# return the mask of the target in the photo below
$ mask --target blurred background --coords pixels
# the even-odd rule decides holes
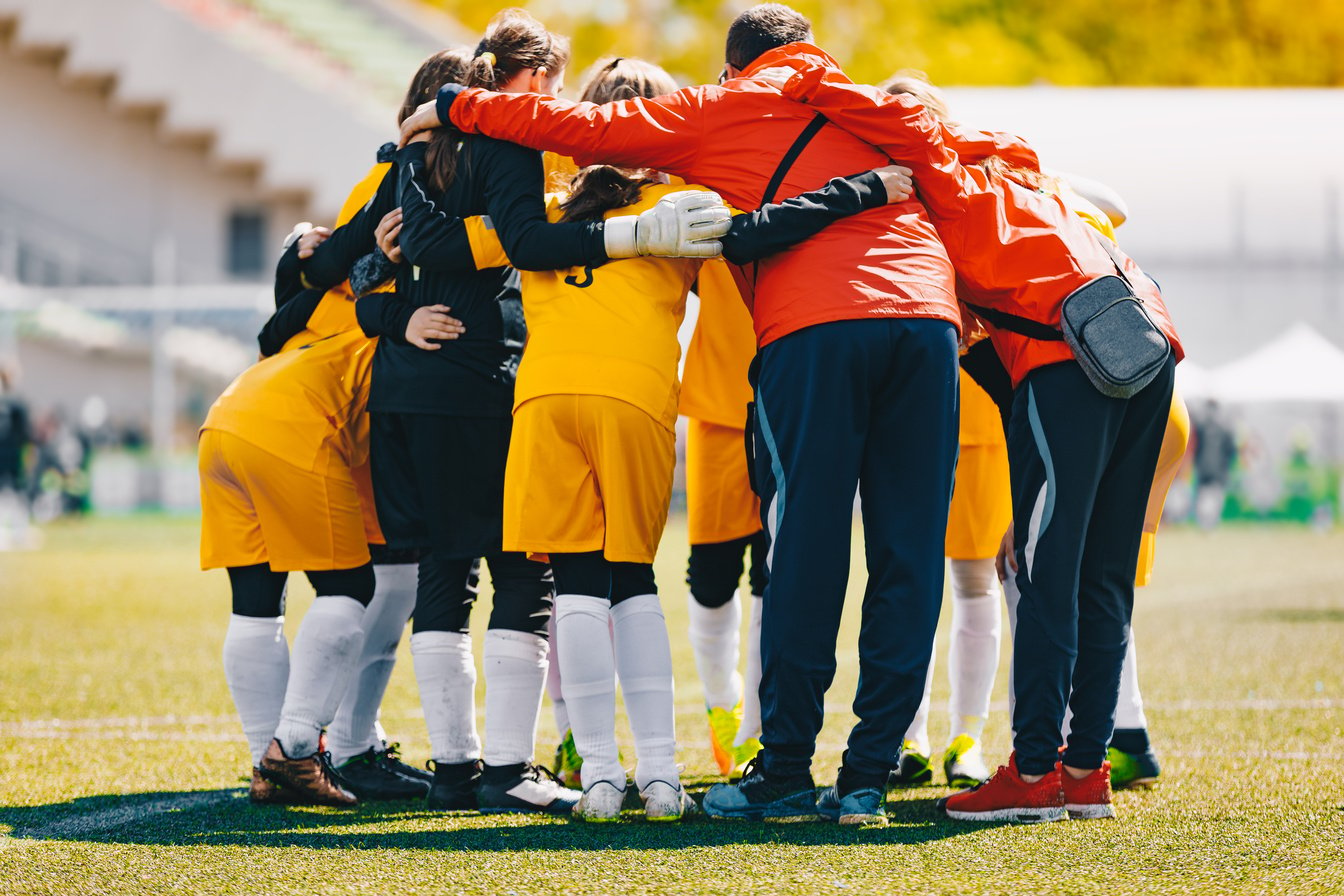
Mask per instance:
[[[0,468],[0,550],[36,545],[38,523],[68,514],[196,510],[198,500],[194,453],[196,428],[219,391],[256,357],[255,334],[273,306],[269,277],[283,237],[298,220],[329,224],[351,185],[368,170],[378,145],[395,136],[394,113],[417,63],[443,45],[473,44],[497,6],[455,0],[0,0]],[[1187,471],[1168,499],[1168,516],[1212,526],[1225,519],[1281,520],[1327,528],[1341,516],[1339,475],[1344,454],[1344,178],[1338,162],[1344,127],[1344,19],[1335,0],[1219,2],[1204,0],[832,0],[793,4],[813,18],[818,40],[858,79],[877,80],[905,66],[921,69],[947,88],[955,118],[979,127],[1014,131],[1031,140],[1048,167],[1100,179],[1122,193],[1131,211],[1120,241],[1162,285],[1189,352],[1178,380],[1197,424]],[[710,82],[720,73],[725,26],[746,0],[537,0],[527,8],[575,42],[571,86],[591,60],[608,53],[649,56],[688,84]]]

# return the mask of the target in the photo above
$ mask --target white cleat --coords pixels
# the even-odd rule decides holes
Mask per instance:
[[[675,785],[660,780],[649,783],[640,793],[644,806],[647,820],[654,822],[675,822],[698,812],[698,807],[692,798],[685,791],[679,782]]]
[[[620,820],[625,794],[625,788],[617,788],[615,784],[605,781],[598,781],[584,791],[573,809],[573,817],[579,820],[594,822],[611,822]]]

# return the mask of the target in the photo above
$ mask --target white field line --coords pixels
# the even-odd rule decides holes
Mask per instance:
[[[30,829],[26,829],[17,837],[0,839],[23,840],[68,839],[84,837],[139,823],[153,816],[176,811],[188,811],[243,798],[245,790],[233,790],[178,794],[148,800],[129,806],[115,807],[84,813]]]

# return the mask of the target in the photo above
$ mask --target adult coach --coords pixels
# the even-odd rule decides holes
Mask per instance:
[[[705,802],[711,815],[786,820],[816,817],[810,764],[823,718],[823,696],[835,673],[835,644],[847,582],[853,498],[857,487],[862,497],[869,577],[860,636],[860,685],[853,707],[858,718],[838,781],[840,793],[881,788],[898,757],[901,739],[920,699],[943,587],[942,536],[946,521],[957,438],[957,312],[950,264],[922,206],[914,200],[841,220],[800,246],[737,272],[751,300],[760,361],[756,387],[758,476],[764,520],[773,542],[762,624],[762,754],[736,787],[716,789]],[[440,125],[573,155],[580,165],[598,162],[664,171],[714,189],[740,210],[821,187],[831,178],[886,164],[884,154],[822,121],[751,75],[790,58],[788,44],[812,39],[809,20],[786,6],[764,3],[739,15],[727,32],[724,84],[684,89],[670,96],[594,105],[534,95],[507,95],[449,85],[403,124],[403,137]],[[774,171],[781,173],[778,190],[768,190]]]

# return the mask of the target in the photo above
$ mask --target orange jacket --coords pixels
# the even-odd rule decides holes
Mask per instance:
[[[874,145],[914,171],[915,183],[957,272],[959,293],[970,302],[1058,326],[1062,301],[1075,290],[1098,277],[1115,273],[1114,264],[1093,230],[1065,206],[1058,196],[1036,191],[980,167],[961,165],[955,137],[914,99],[851,82],[829,56],[804,44],[796,44],[784,64],[796,71],[783,87],[783,95],[804,103],[846,131]],[[1036,367],[1071,359],[1072,354],[1063,343],[1039,341],[986,325],[996,350],[1016,385]],[[1129,258],[1115,249],[1154,323],[1169,337],[1178,362],[1183,356],[1182,347],[1156,285]]]
[[[581,166],[598,162],[657,169],[716,190],[737,209],[754,210],[764,203],[762,194],[778,164],[815,112],[781,97],[779,89],[749,77],[754,71],[782,63],[789,47],[765,53],[743,76],[721,85],[692,87],[653,100],[635,99],[598,106],[531,94],[501,94],[476,89],[444,88],[439,99],[440,117],[464,131],[572,155]],[[752,285],[752,270],[738,270],[739,283],[749,286],[756,334],[761,346],[810,325],[846,319],[905,317],[942,319],[960,325],[951,266],[921,203],[912,200],[867,211],[830,225],[817,236],[760,263]],[[776,198],[785,199],[822,186],[831,178],[888,164],[883,153],[837,127],[824,127],[788,172]]]

